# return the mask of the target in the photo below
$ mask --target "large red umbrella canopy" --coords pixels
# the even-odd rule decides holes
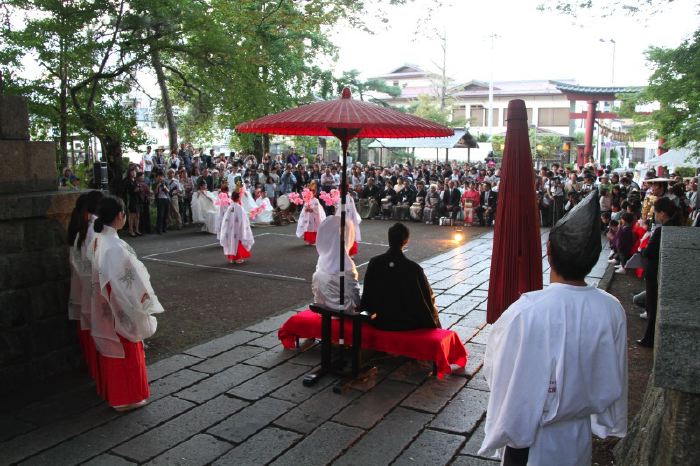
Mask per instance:
[[[340,99],[313,103],[240,124],[236,128],[237,132],[289,135],[322,136],[338,136],[337,128],[349,135],[348,139],[355,137],[362,138],[399,138],[442,137],[454,135],[452,130],[436,123],[408,114],[368,102],[353,100],[349,88],[344,88]]]
[[[452,136],[454,132],[448,128],[421,118],[367,102],[352,100],[350,88],[344,88],[340,99],[313,103],[240,124],[236,128],[237,132],[289,135],[324,136],[335,136],[340,139],[343,151],[343,168],[341,176],[341,216],[339,253],[340,257],[340,305],[344,303],[344,253],[345,211],[347,187],[347,153],[348,141],[353,138],[407,138]]]
[[[487,309],[487,323],[494,323],[506,309],[524,293],[542,288],[542,255],[540,235],[539,214],[535,189],[535,180],[528,131],[527,115],[524,101],[517,99],[509,101],[506,138],[499,186],[497,211],[491,265]]]

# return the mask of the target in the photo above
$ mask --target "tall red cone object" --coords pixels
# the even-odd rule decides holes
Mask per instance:
[[[539,214],[535,189],[535,180],[529,138],[526,108],[523,100],[516,99],[509,102],[507,117],[507,129],[498,195],[498,200],[487,306],[487,323],[494,323],[506,309],[524,293],[542,288],[542,252],[540,235]]]

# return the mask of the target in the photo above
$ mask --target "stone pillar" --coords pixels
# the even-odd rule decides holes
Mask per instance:
[[[67,308],[69,281],[68,251],[65,242],[65,227],[79,192],[57,192],[56,148],[54,143],[29,141],[27,105],[23,98],[0,95],[0,180],[0,394],[19,389],[26,384],[35,383],[80,364],[80,357],[74,323],[67,320]]]
[[[584,159],[587,159],[588,157],[593,155],[593,133],[596,111],[597,101],[592,100],[587,102],[588,106],[586,117],[586,123],[584,143]]]
[[[664,227],[662,231],[659,272],[658,312],[656,326],[653,369],[640,411],[629,427],[627,436],[615,448],[616,464],[624,466],[663,466],[700,464],[700,430],[697,425],[700,414],[700,365],[697,360],[700,349],[700,315],[697,303],[697,291],[700,287],[700,274],[687,272],[691,270],[697,271],[697,265],[700,261],[700,228],[682,227]]]

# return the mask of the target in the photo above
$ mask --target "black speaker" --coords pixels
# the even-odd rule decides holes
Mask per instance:
[[[108,168],[106,162],[95,162],[93,166],[93,176],[94,184],[96,189],[107,190],[108,188]]]

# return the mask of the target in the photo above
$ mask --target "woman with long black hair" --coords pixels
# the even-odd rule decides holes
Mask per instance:
[[[70,248],[71,282],[69,301],[69,319],[77,321],[79,341],[90,376],[97,381],[99,374],[97,352],[91,334],[91,319],[93,303],[91,289],[91,279],[92,271],[91,258],[88,253],[88,247],[94,235],[93,224],[98,204],[103,195],[100,191],[92,191],[79,196],[69,226],[68,237]]]
[[[157,322],[153,314],[164,312],[150,284],[150,277],[145,267],[137,258],[133,249],[117,235],[117,231],[123,227],[126,220],[124,202],[116,197],[108,196],[100,201],[94,229],[99,234],[93,243],[94,256],[92,280],[97,290],[92,322],[92,334],[99,353],[100,380],[98,390],[114,409],[124,411],[145,405],[150,393],[147,378],[143,340],[155,334]]]

